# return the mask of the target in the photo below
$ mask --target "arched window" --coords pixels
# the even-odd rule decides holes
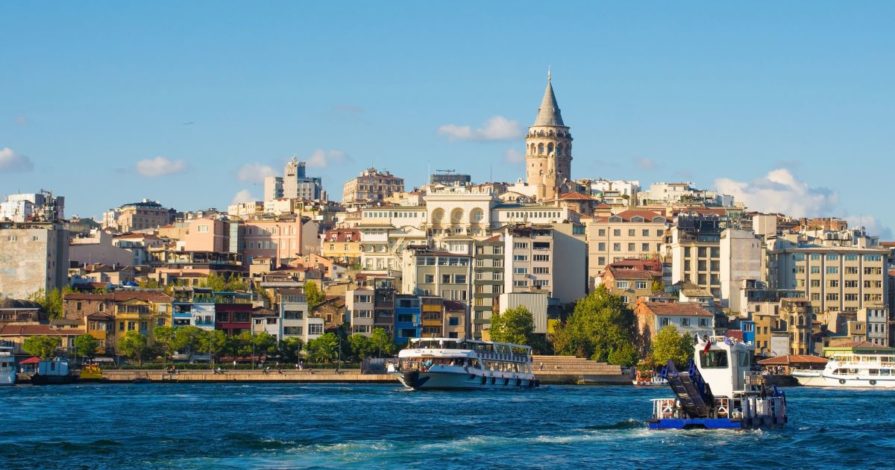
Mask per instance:
[[[556,151],[557,155],[562,156],[564,155],[563,150],[563,144],[559,143],[561,144],[557,144],[557,149]]]
[[[544,153],[544,145],[545,144],[542,143],[538,144],[538,153],[539,155],[543,155]]]
[[[554,144],[552,143],[548,143],[547,148],[547,154],[549,155],[553,155],[554,151]]]

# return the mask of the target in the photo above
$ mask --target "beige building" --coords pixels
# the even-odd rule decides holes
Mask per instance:
[[[534,188],[537,200],[542,201],[555,199],[560,195],[562,185],[567,181],[571,180],[572,137],[569,131],[569,127],[564,124],[561,114],[552,86],[551,76],[548,72],[547,86],[535,122],[529,129],[526,139],[526,179],[528,184]]]
[[[625,259],[658,259],[667,236],[668,220],[662,215],[653,211],[637,210],[627,210],[607,217],[596,217],[587,222],[585,231],[588,247],[588,274],[591,286],[607,265]]]
[[[324,233],[321,245],[322,256],[337,261],[347,263],[360,263],[361,257],[361,232],[355,229],[334,229]]]
[[[342,202],[347,205],[354,204],[376,203],[382,202],[393,194],[403,192],[404,190],[404,182],[403,178],[397,177],[386,171],[380,171],[374,168],[370,168],[365,170],[358,176],[346,182],[343,187],[343,198]]]
[[[374,324],[374,289],[367,287],[363,287],[353,290],[347,290],[345,298],[345,306],[351,329],[351,333],[357,333],[369,336],[372,332]]]
[[[42,290],[46,292],[64,287],[68,281],[67,275],[69,264],[69,232],[60,225],[48,223],[2,223],[0,227],[0,296],[17,299],[26,299],[31,295]]]
[[[683,283],[689,283],[707,291],[715,298],[721,298],[721,276],[720,219],[715,216],[704,216],[696,214],[680,214],[676,220],[675,226],[671,230],[671,242],[670,249],[672,260],[672,273],[671,280],[672,284]]]
[[[803,299],[783,299],[778,303],[768,302],[756,305],[752,317],[754,323],[756,354],[768,356],[783,356],[791,354],[807,355],[813,353],[813,346],[812,335],[815,316],[811,303]]]
[[[506,227],[502,230],[504,245],[504,293],[544,291],[555,301],[561,303],[572,303],[586,295],[586,244],[583,239],[564,232],[559,227],[536,225],[519,225]]]
[[[786,246],[774,251],[770,255],[771,272],[777,274],[770,279],[772,288],[801,291],[819,315],[828,311],[845,312],[856,312],[863,308],[876,308],[885,306],[888,274],[886,268],[887,250],[883,248],[813,247]]]
[[[118,208],[106,212],[103,216],[103,228],[116,230],[123,233],[126,232],[156,228],[170,224],[174,220],[175,210],[163,207],[159,202],[143,199],[141,202],[126,204]]]

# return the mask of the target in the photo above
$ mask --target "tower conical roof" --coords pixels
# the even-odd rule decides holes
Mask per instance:
[[[560,109],[557,103],[555,95],[552,86],[551,74],[548,71],[548,77],[545,92],[535,121],[533,126],[564,126]]]

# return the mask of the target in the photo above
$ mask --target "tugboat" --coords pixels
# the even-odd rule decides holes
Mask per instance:
[[[754,347],[732,338],[715,337],[711,338],[706,337],[699,340],[695,346],[694,357],[686,371],[678,371],[670,360],[663,374],[677,397],[652,400],[653,414],[648,424],[650,429],[658,430],[671,429],[751,429],[784,426],[787,421],[785,394],[774,387],[766,386],[760,373],[752,370]]]
[[[398,367],[391,373],[407,388],[417,390],[437,389],[444,390],[496,389],[513,390],[533,388],[540,385],[531,370],[531,348],[527,346],[507,343],[466,340],[451,338],[416,338],[410,340],[409,348],[400,351]]]
[[[30,378],[33,385],[45,385],[68,384],[76,382],[79,377],[71,374],[68,360],[57,357],[49,360],[41,360],[39,364],[37,373]]]

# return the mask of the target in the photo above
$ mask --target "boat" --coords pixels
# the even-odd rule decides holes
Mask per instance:
[[[663,374],[677,397],[652,400],[652,416],[648,423],[648,427],[655,430],[672,429],[752,429],[784,426],[787,421],[787,407],[785,394],[775,387],[766,385],[760,372],[752,370],[754,351],[754,346],[732,338],[716,337],[706,337],[698,340],[694,347],[694,357],[685,371],[679,371],[670,360]]]
[[[57,357],[56,358],[45,360],[41,360],[38,366],[38,371],[31,378],[31,382],[36,385],[67,384],[77,382],[78,376],[71,374],[68,360]]]
[[[895,355],[865,354],[839,354],[832,357],[827,363],[823,370],[815,370],[795,369],[790,373],[800,385],[820,387],[853,388],[895,388]]]
[[[533,388],[540,385],[532,371],[531,348],[524,345],[452,338],[413,338],[406,349],[399,352],[397,365],[392,373],[406,388],[416,390],[464,390],[487,389],[516,390]]]
[[[644,371],[636,370],[635,373],[635,377],[632,381],[632,385],[640,387],[654,387],[667,386],[668,384],[667,380],[659,374],[651,370]]]
[[[98,382],[104,380],[101,369],[99,364],[94,363],[90,363],[84,365],[80,371],[79,376],[79,382]]]
[[[17,371],[16,362],[12,353],[13,349],[12,347],[4,346],[0,346],[0,386],[7,385],[13,385],[16,383]]]

